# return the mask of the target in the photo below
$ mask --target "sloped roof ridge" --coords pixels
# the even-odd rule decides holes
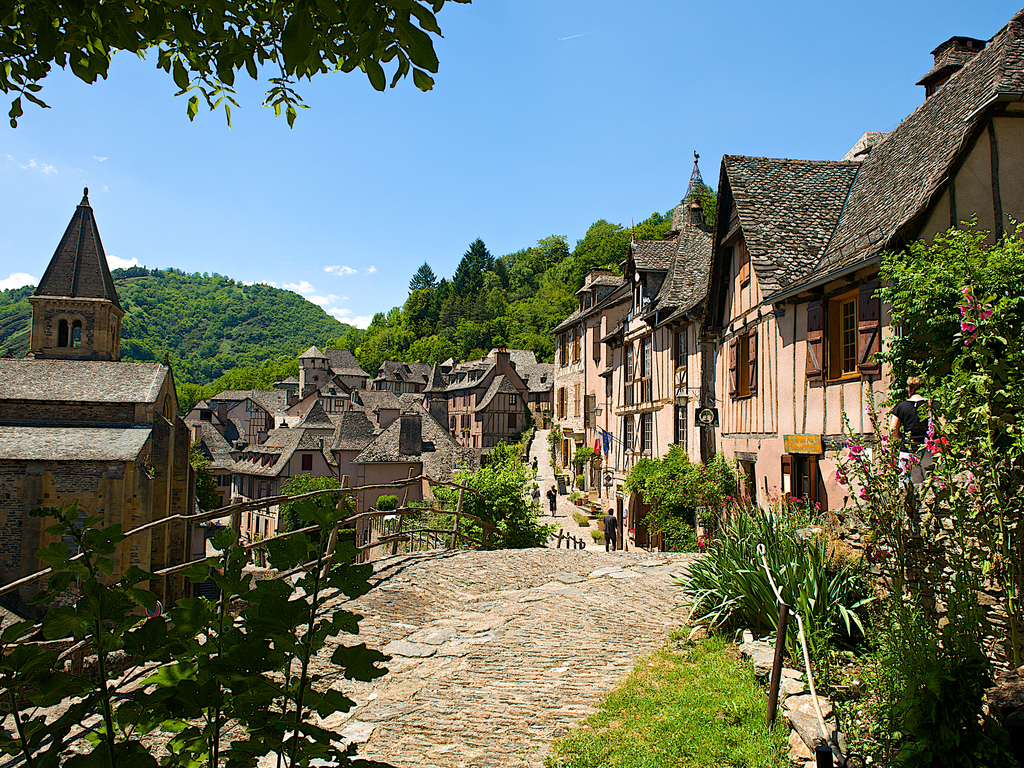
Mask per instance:
[[[988,46],[980,51],[939,89],[902,120],[866,158],[843,215],[815,273],[825,275],[852,265],[897,243],[896,239],[942,190],[949,171],[978,122],[982,108],[1000,93],[1024,91],[1024,29],[1021,24],[1023,9],[995,35]]]
[[[117,308],[121,309],[118,295],[109,269],[94,215],[88,197],[88,188],[85,188],[82,200],[77,207],[34,293],[37,296],[104,299],[111,301]]]
[[[334,423],[324,409],[320,400],[316,399],[304,417],[299,423],[296,428],[312,427],[316,428],[329,426],[334,428]]]

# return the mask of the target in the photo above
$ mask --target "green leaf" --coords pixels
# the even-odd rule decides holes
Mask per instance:
[[[368,59],[363,62],[363,68],[366,73],[369,80],[374,89],[378,91],[384,91],[386,87],[386,76],[382,67],[376,60]]]
[[[193,121],[195,117],[198,112],[198,97],[194,95],[188,100],[187,111],[187,115],[190,121]]]
[[[432,41],[428,35],[420,29],[407,21],[396,19],[395,26],[400,40],[408,52],[413,63],[430,72],[436,73],[438,69],[438,62]]]
[[[182,64],[180,57],[173,59],[172,73],[173,79],[175,83],[179,88],[181,92],[187,91],[189,84],[189,78],[187,70]]]
[[[421,70],[414,68],[413,71],[413,79],[416,86],[418,88],[422,91],[428,91],[432,89],[434,85],[434,79]]]
[[[313,47],[314,27],[312,16],[306,8],[297,7],[294,11],[286,24],[282,34],[281,45],[286,70],[293,71],[310,56]]]

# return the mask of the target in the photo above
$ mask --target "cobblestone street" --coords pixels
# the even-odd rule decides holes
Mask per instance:
[[[327,721],[360,745],[359,754],[403,766],[541,766],[552,741],[590,713],[601,697],[628,673],[637,658],[653,649],[686,619],[670,575],[682,571],[693,556],[638,553],[605,553],[601,547],[584,550],[535,549],[491,552],[466,551],[414,554],[383,559],[376,564],[373,591],[346,606],[364,615],[357,640],[391,654],[390,675],[367,684],[338,679],[336,685],[358,701],[356,709]]]

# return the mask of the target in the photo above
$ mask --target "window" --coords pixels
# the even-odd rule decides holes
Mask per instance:
[[[302,454],[302,471],[311,471],[313,468],[313,458],[312,454]]]
[[[652,362],[652,350],[653,336],[649,335],[641,342],[640,377],[646,378],[651,376]]]
[[[578,418],[581,415],[580,410],[580,384],[578,383],[574,385],[574,417]]]
[[[564,333],[559,335],[559,359],[562,366],[568,365],[568,344],[567,335]]]
[[[687,416],[688,410],[686,405],[675,405],[675,416],[674,443],[680,446],[686,451],[688,447],[688,431]]]
[[[653,449],[653,413],[645,413],[641,415],[641,451],[644,453],[651,453]]]
[[[513,394],[509,396],[509,405],[514,407],[517,403],[517,395]]]
[[[674,342],[674,352],[675,366],[678,368],[686,367],[688,360],[688,342],[687,331],[683,330],[675,333]]]
[[[508,429],[513,432],[516,428],[516,413],[508,413]]]
[[[566,399],[565,388],[563,387],[558,389],[557,400],[557,419],[565,419],[565,403]]]
[[[454,432],[457,428],[457,417],[454,415],[450,417],[450,430]]]
[[[858,330],[857,315],[857,294],[854,292],[829,301],[828,308],[828,380],[834,380],[857,375]]]
[[[69,328],[67,320],[61,319],[58,324],[58,338],[57,347],[65,347],[69,346]]]
[[[734,398],[741,398],[756,394],[757,388],[757,330],[736,336],[730,343],[729,363],[730,395]]]
[[[625,450],[633,450],[635,446],[634,439],[634,417],[631,415],[626,415],[623,420],[623,444]]]
[[[581,352],[580,348],[582,332],[580,328],[573,331],[573,362],[580,362]]]
[[[77,320],[72,324],[71,339],[73,348],[81,348],[82,344],[82,322]]]
[[[625,377],[627,382],[634,380],[634,349],[632,343],[627,343],[625,347]]]

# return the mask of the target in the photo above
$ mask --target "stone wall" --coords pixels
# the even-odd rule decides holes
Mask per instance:
[[[136,409],[133,403],[70,403],[27,401],[0,401],[0,422],[11,424],[30,424],[41,427],[92,424],[112,427],[136,424]]]

